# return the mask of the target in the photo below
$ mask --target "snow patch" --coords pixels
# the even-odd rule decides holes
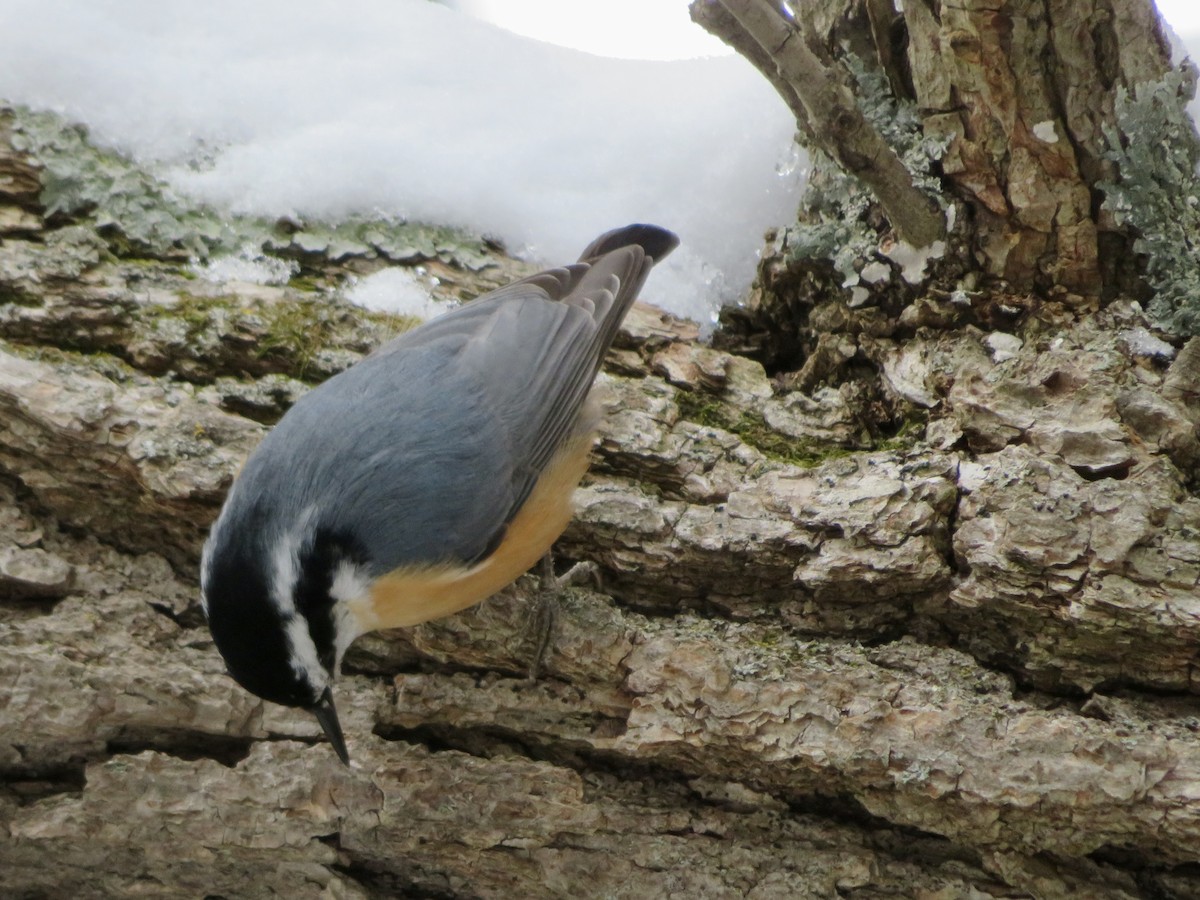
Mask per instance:
[[[942,257],[945,252],[945,241],[937,240],[926,247],[918,248],[905,241],[899,241],[883,254],[901,267],[904,280],[911,284],[919,284],[923,279],[927,265],[930,260]]]
[[[990,351],[993,361],[998,364],[1017,357],[1023,345],[1022,339],[1010,334],[1001,332],[994,332],[987,335],[984,339],[984,343]]]
[[[235,282],[264,285],[285,285],[299,270],[299,266],[292,261],[258,255],[260,256],[227,256],[214,258],[202,265],[191,266],[191,272],[208,281],[219,284]]]
[[[978,463],[964,461],[959,463],[958,470],[958,487],[962,490],[969,493],[979,489],[986,482],[988,474],[988,468]]]
[[[1120,337],[1131,355],[1168,361],[1174,358],[1177,350],[1170,344],[1154,335],[1146,327],[1138,326],[1121,332]]]
[[[887,280],[891,274],[891,268],[887,265],[879,261],[872,261],[863,267],[860,274],[862,282],[873,284],[877,284]]]
[[[415,317],[428,320],[451,308],[451,303],[435,301],[431,293],[433,279],[426,276],[422,267],[415,268],[393,267],[381,270],[354,282],[344,293],[345,298],[354,304],[373,311]]]
[[[1053,120],[1045,120],[1034,125],[1032,129],[1033,134],[1041,141],[1048,144],[1054,144],[1059,140],[1055,124]]]

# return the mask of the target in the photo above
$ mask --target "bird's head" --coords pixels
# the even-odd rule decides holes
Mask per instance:
[[[244,688],[270,702],[306,709],[314,714],[341,760],[348,765],[348,754],[334,704],[332,688],[343,652],[355,635],[345,633],[352,626],[332,596],[334,564],[326,542],[314,540],[312,532],[262,538],[265,532],[253,527],[244,530],[235,523],[218,521],[205,547],[201,569],[202,602],[213,638],[231,676]]]

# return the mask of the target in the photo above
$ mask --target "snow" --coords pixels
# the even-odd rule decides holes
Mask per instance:
[[[976,491],[986,483],[988,472],[987,467],[979,463],[963,461],[958,466],[958,487],[965,492],[970,493]]]
[[[915,247],[904,240],[899,240],[886,251],[885,255],[894,262],[901,267],[904,280],[911,284],[919,284],[923,277],[929,260],[941,258],[944,254],[946,248],[945,241],[937,240],[925,247]]]
[[[1194,52],[1196,45],[1196,39],[1200,37],[1200,5],[1196,4],[1195,0],[1155,0],[1155,4],[1161,16],[1170,24],[1172,28]]]
[[[264,285],[284,285],[300,269],[294,262],[261,255],[220,256],[195,266],[191,270],[198,276],[216,284],[241,283]]]
[[[891,268],[885,263],[878,261],[873,261],[866,264],[862,269],[860,273],[860,278],[863,283],[878,284],[887,280],[891,274]]]
[[[1055,123],[1053,120],[1045,120],[1034,125],[1031,130],[1036,137],[1043,142],[1050,144],[1057,143],[1058,139]]]
[[[765,80],[738,56],[667,62],[609,59],[521,37],[427,0],[274,0],[167,3],[156,0],[0,0],[0,96],[11,102],[52,109],[89,125],[93,138],[149,165],[180,191],[235,212],[338,220],[352,213],[391,215],[467,227],[501,239],[512,251],[553,264],[572,260],[598,232],[634,221],[652,221],[678,231],[685,245],[656,272],[643,295],[683,315],[708,320],[718,305],[741,297],[752,277],[764,229],[794,218],[801,180],[791,159],[792,117]]]
[[[1155,5],[1167,25],[1166,36],[1172,48],[1172,63],[1177,65],[1189,56],[1194,62],[1200,61],[1200,5],[1194,0],[1156,0]],[[1200,96],[1192,100],[1188,107],[1193,119],[1200,117]]]
[[[422,267],[408,268],[391,267],[383,269],[353,282],[344,292],[347,300],[365,308],[381,312],[413,316],[426,321],[451,308],[450,303],[434,301],[431,291],[432,286]]]
[[[1121,331],[1120,337],[1131,355],[1152,358],[1164,362],[1168,362],[1176,356],[1176,350],[1174,346],[1159,338],[1143,327],[1139,326]]]
[[[637,59],[679,59],[727,54],[733,52],[717,38],[692,23],[686,12],[687,0],[604,0],[602,5],[590,0],[441,0],[447,4],[519,34],[603,56]]]
[[[993,361],[998,364],[1016,358],[1023,346],[1023,341],[1014,335],[1002,332],[993,332],[985,336],[984,343],[990,351]]]

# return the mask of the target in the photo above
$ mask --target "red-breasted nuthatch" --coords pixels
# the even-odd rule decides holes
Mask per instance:
[[[486,598],[521,575],[546,553],[572,517],[571,495],[587,468],[596,421],[585,402],[606,351],[653,265],[679,244],[675,234],[652,225],[633,225],[604,234],[585,249],[578,264],[548,270],[484,295],[396,338],[299,399],[250,456],[209,535],[201,563],[202,601],[214,639],[233,678],[264,699],[313,711],[343,762],[349,762],[331,688],[347,647],[370,630],[412,625],[459,611]]]

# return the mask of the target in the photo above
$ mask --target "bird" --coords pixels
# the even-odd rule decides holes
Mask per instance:
[[[572,493],[586,472],[600,414],[588,397],[606,352],[653,266],[677,247],[678,236],[656,225],[636,224],[606,232],[587,246],[577,263],[548,269],[492,291],[407,331],[302,396],[257,445],[236,477],[203,547],[200,566],[201,603],[216,647],[234,681],[262,699],[312,712],[340,760],[349,766],[349,757],[332,690],[345,652],[357,637],[370,631],[419,624],[473,606],[512,582],[546,555],[573,515]]]

